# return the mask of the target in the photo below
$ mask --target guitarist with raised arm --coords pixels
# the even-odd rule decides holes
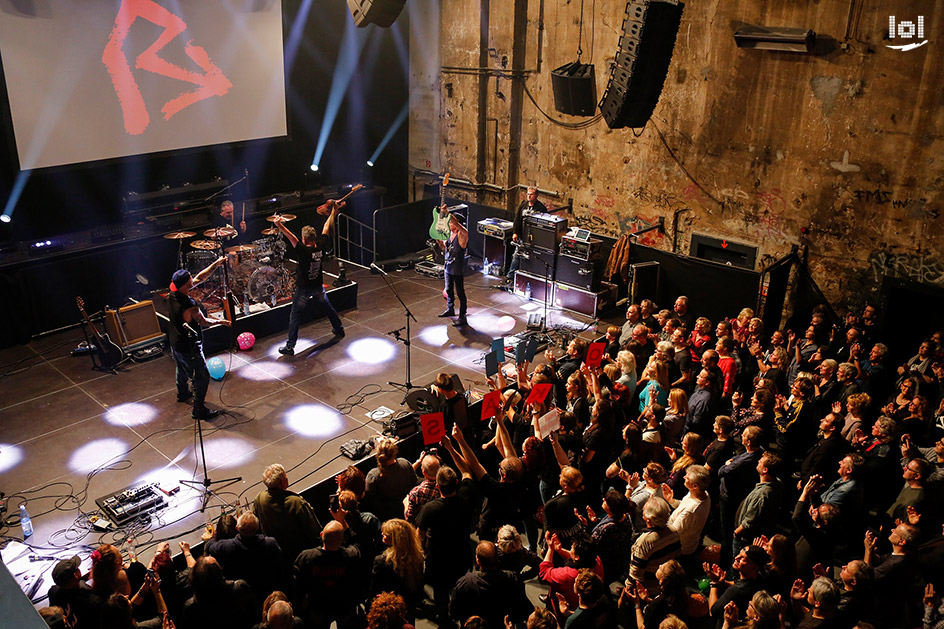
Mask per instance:
[[[454,293],[458,296],[459,304],[458,318],[454,325],[461,327],[467,325],[467,300],[464,285],[465,258],[468,244],[469,234],[467,229],[460,221],[460,216],[450,213],[445,204],[440,207],[440,213],[449,215],[449,236],[447,241],[438,241],[440,246],[445,252],[445,264],[444,271],[446,299],[447,303],[446,310],[439,315],[439,317],[455,317],[454,302]]]
[[[177,401],[183,403],[193,397],[193,418],[202,420],[211,419],[220,415],[220,410],[206,408],[205,402],[210,376],[203,351],[202,327],[218,324],[230,326],[231,322],[223,318],[206,316],[200,306],[190,295],[193,287],[206,279],[212,272],[225,263],[225,257],[220,257],[193,277],[187,269],[179,269],[173,274],[168,299],[170,324],[168,328],[169,341],[176,364]],[[192,380],[192,392],[188,386]]]
[[[289,318],[288,337],[285,345],[278,349],[279,353],[289,356],[294,355],[294,348],[297,340],[301,316],[309,300],[314,299],[321,307],[331,322],[334,335],[341,339],[345,334],[342,322],[324,291],[322,264],[325,251],[330,243],[329,235],[340,209],[346,205],[345,201],[328,200],[325,204],[318,208],[317,213],[329,215],[319,236],[314,227],[307,225],[302,228],[300,241],[280,220],[275,223],[283,235],[288,239],[290,247],[287,253],[289,257],[297,262],[296,287]]]
[[[527,188],[527,192],[526,199],[522,201],[516,211],[514,219],[514,226],[512,236],[512,242],[517,243],[521,242],[523,227],[523,221],[525,216],[538,213],[547,213],[547,208],[537,197],[537,188],[532,186]],[[508,282],[514,281],[514,273],[520,268],[520,255],[516,247],[506,276]]]

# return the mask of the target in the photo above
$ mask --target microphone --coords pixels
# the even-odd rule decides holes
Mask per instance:
[[[249,173],[248,171],[248,168],[245,168],[244,170],[244,174],[247,178]]]
[[[370,266],[371,269],[387,277],[388,273],[374,263],[371,263]]]

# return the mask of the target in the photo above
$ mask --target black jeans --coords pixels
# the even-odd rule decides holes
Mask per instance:
[[[447,310],[454,311],[455,296],[457,296],[459,301],[459,310],[458,314],[460,318],[465,318],[467,311],[467,299],[464,286],[464,275],[454,275],[445,273],[445,287],[447,299]]]
[[[195,343],[194,347],[190,352],[184,353],[172,348],[173,355],[176,362],[176,380],[178,397],[185,398],[189,394],[188,385],[189,381],[193,380],[194,406],[195,411],[204,408],[205,398],[208,388],[210,377],[201,343]]]

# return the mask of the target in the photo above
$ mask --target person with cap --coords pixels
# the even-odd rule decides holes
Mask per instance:
[[[77,555],[70,558],[58,561],[52,571],[52,578],[55,584],[50,589],[48,593],[50,606],[61,608],[68,611],[65,615],[74,617],[74,629],[81,629],[99,626],[99,620],[103,602],[101,598],[93,593],[92,589],[82,578],[80,568],[81,560]]]
[[[211,410],[206,407],[205,400],[210,378],[203,350],[202,326],[209,326],[217,324],[229,326],[231,321],[218,317],[207,317],[196,300],[191,297],[193,287],[206,279],[212,272],[225,263],[225,258],[220,257],[193,277],[187,269],[179,269],[173,274],[168,299],[170,324],[168,330],[169,341],[176,364],[177,401],[183,403],[193,397],[193,418],[203,420],[215,418],[220,414],[219,410]],[[192,392],[188,386],[192,380]]]
[[[326,294],[323,283],[323,261],[324,251],[330,243],[329,234],[334,225],[338,213],[345,203],[330,200],[316,210],[321,214],[329,213],[320,235],[311,225],[304,226],[301,231],[301,238],[296,237],[285,225],[284,220],[274,222],[281,234],[287,238],[289,243],[288,257],[297,262],[296,277],[296,288],[289,317],[288,336],[286,344],[278,349],[280,355],[293,356],[297,339],[302,314],[310,298],[319,304],[331,323],[334,336],[341,339],[345,334],[342,322]]]

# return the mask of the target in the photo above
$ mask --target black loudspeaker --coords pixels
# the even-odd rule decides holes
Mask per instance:
[[[562,239],[567,232],[568,220],[555,216],[548,218],[541,218],[545,215],[525,216],[521,235],[525,244],[547,250],[557,252]]]
[[[602,260],[587,261],[567,256],[558,256],[556,281],[588,291],[596,291],[599,285],[602,267]]]
[[[406,0],[347,0],[348,6],[357,27],[365,27],[371,23],[382,27],[390,27],[396,20],[403,8]]]
[[[563,65],[552,71],[551,75],[556,110],[562,113],[574,116],[591,116],[595,114],[597,101],[596,94],[595,72],[593,64],[583,64],[575,62]]]
[[[551,282],[555,279],[557,260],[557,256],[555,251],[549,251],[532,247],[531,249],[523,248],[519,249],[520,257],[520,270],[531,275],[543,278],[546,273],[548,278]]]
[[[676,4],[657,0],[630,0],[627,4],[619,46],[605,93],[600,104],[601,113],[610,128],[643,127],[651,116],[661,94],[675,45],[684,4],[680,2]]]

